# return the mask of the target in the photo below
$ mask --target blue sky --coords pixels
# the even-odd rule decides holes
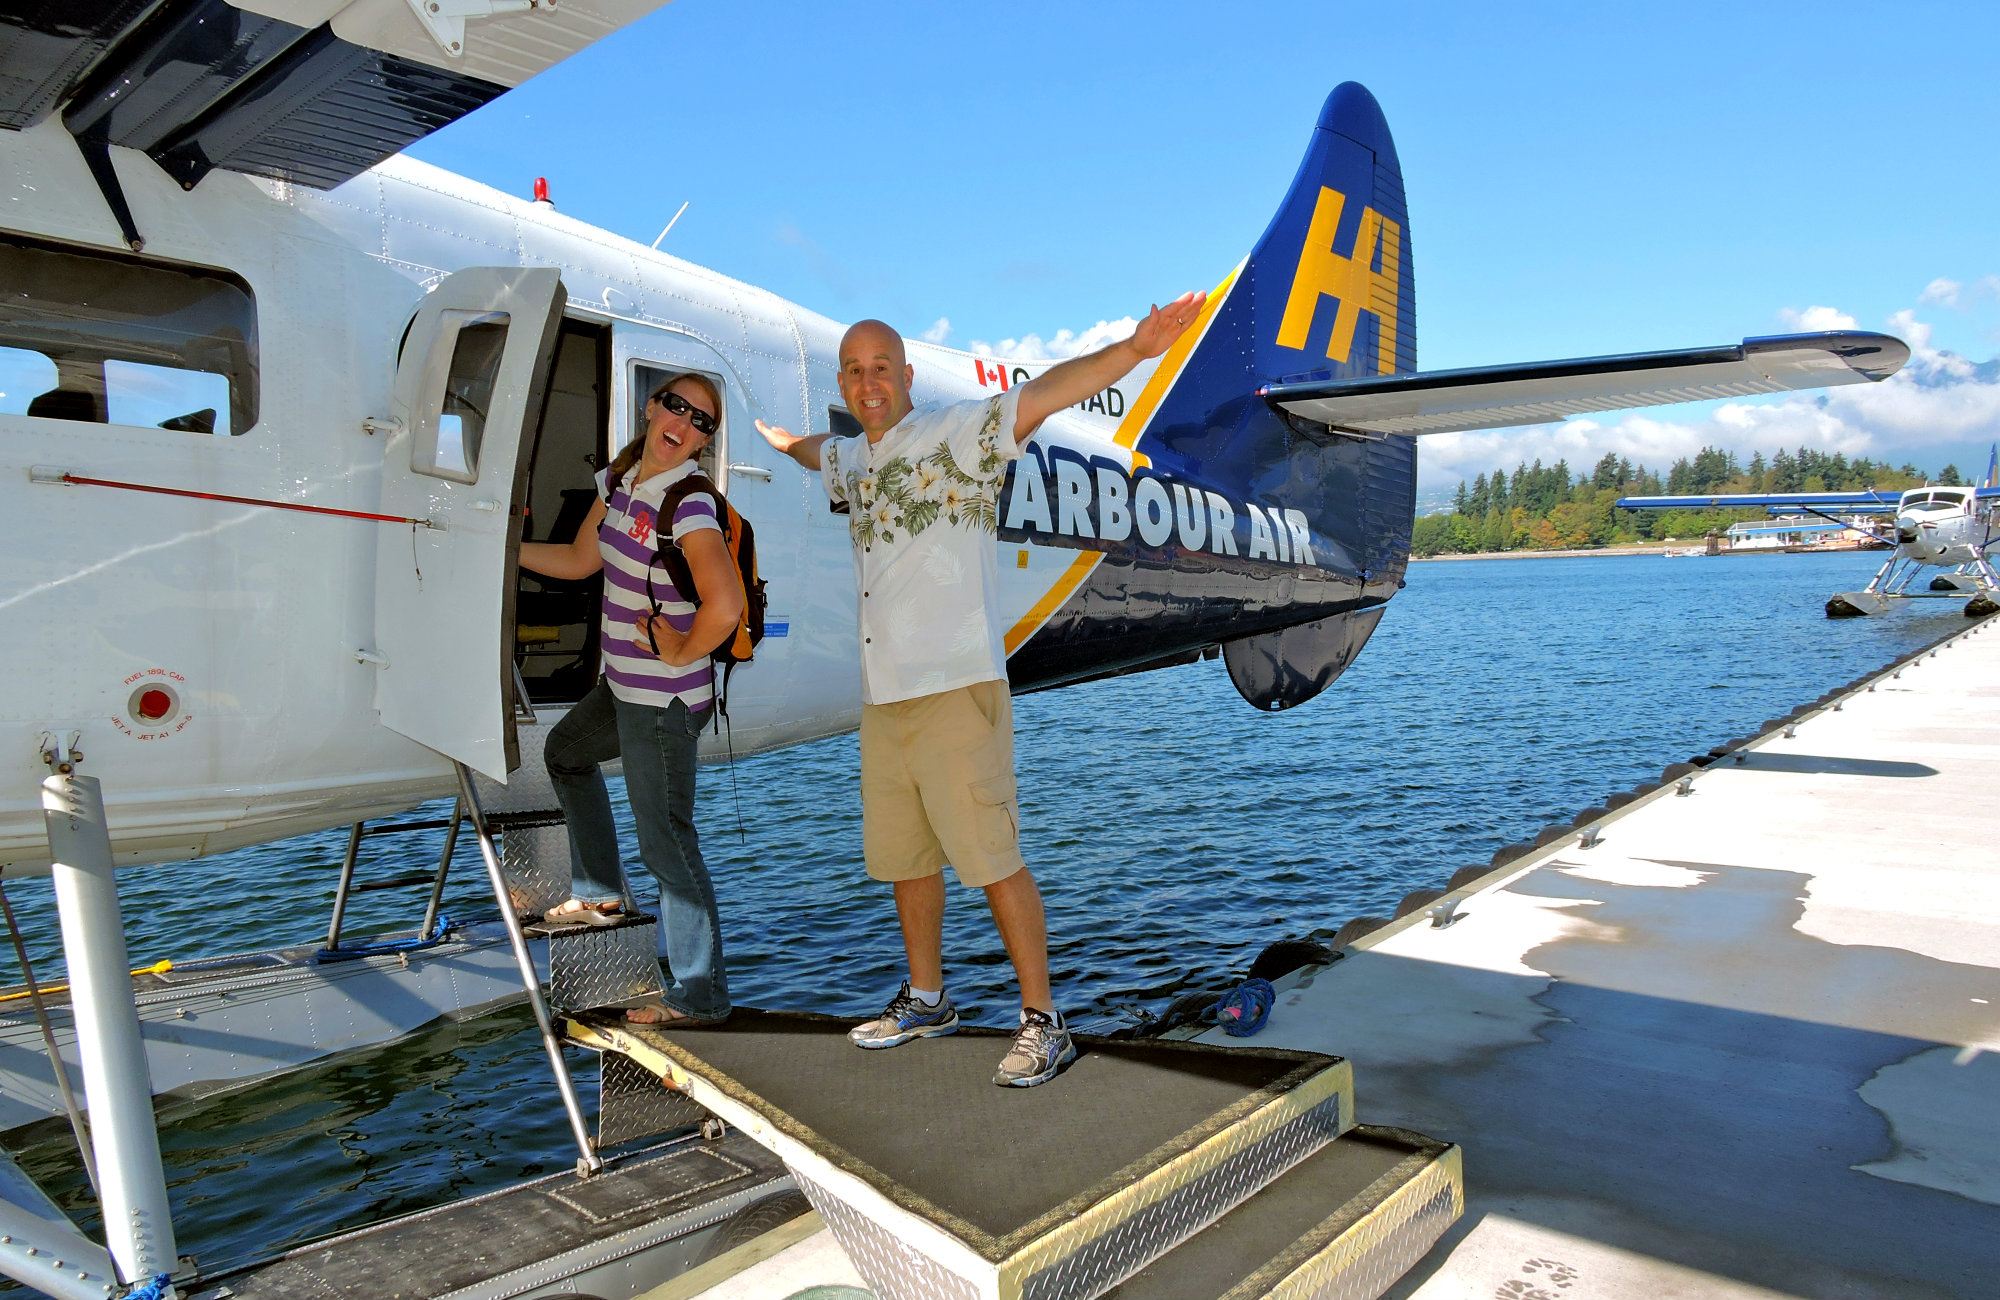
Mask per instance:
[[[1830,324],[1893,330],[1919,346],[1908,380],[1827,403],[1798,398],[1747,408],[1675,408],[1579,427],[1426,439],[1422,476],[1431,489],[1499,462],[1620,450],[1658,464],[1703,445],[1799,445],[1970,469],[2000,428],[2000,355],[2000,170],[1993,167],[2000,6],[1930,3],[1847,11],[1752,3],[1652,6],[1083,3],[978,7],[935,3],[679,0],[414,147],[414,155],[521,195],[543,174],[564,211],[648,244],[685,200],[691,204],[663,247],[841,320],[872,314],[959,347],[1054,354],[1185,288],[1211,286],[1254,241],[1289,182],[1322,98],[1339,80],[1360,80],[1378,96],[1396,137],[1408,190],[1420,364],[1426,369],[1689,346]]]

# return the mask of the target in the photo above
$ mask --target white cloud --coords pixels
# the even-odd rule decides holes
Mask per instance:
[[[1937,305],[1954,308],[1958,306],[1962,285],[1957,281],[1940,277],[1930,282],[1918,297],[1919,304],[1930,305]]]
[[[1018,338],[1003,339],[996,342],[974,341],[966,346],[973,353],[1019,360],[1060,360],[1090,352],[1127,338],[1137,325],[1136,319],[1128,316],[1117,320],[1102,321],[1078,333],[1065,328],[1046,339],[1034,332]]]
[[[1974,282],[1972,289],[1975,294],[1987,297],[2000,297],[2000,275],[1987,275]]]
[[[929,327],[922,332],[920,336],[924,341],[934,344],[943,344],[951,332],[951,323],[948,317],[940,317]]]
[[[1800,331],[1821,331],[1850,330],[1856,328],[1856,321],[1854,317],[1833,307],[1821,306],[1811,306],[1805,309],[1781,308],[1777,314],[1789,329]]]

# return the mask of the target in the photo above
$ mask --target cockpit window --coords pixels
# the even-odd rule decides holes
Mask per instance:
[[[258,405],[257,336],[254,300],[245,282],[227,273],[94,250],[74,249],[8,235],[0,237],[0,414],[148,427],[216,435],[239,435],[256,422]]]

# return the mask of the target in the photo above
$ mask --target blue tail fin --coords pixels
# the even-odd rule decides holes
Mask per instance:
[[[1139,445],[1144,450],[1196,452],[1217,471],[1228,465],[1250,483],[1257,467],[1245,459],[1264,456],[1283,428],[1254,394],[1263,384],[1297,378],[1350,378],[1415,369],[1415,317],[1408,220],[1399,163],[1385,120],[1373,96],[1359,84],[1343,83],[1328,96],[1291,189],[1250,255],[1216,290],[1193,340],[1165,357],[1146,395],[1157,400]]]
[[[1179,541],[1136,538],[1106,552],[1047,620],[1010,660],[1016,684],[1069,680],[1113,666],[1155,665],[1221,644],[1236,688],[1258,708],[1288,708],[1322,691],[1357,655],[1404,576],[1413,514],[1415,439],[1401,434],[1370,440],[1306,436],[1296,431],[1259,395],[1265,385],[1289,379],[1371,376],[1415,369],[1415,320],[1409,232],[1398,160],[1380,109],[1367,89],[1348,82],[1329,95],[1288,193],[1250,255],[1212,292],[1198,322],[1167,352],[1127,411],[1116,437],[1185,503],[1207,492],[1224,505],[1212,518],[1238,530],[1228,545],[1204,545],[1199,532],[1211,521],[1197,510],[1180,525]]]

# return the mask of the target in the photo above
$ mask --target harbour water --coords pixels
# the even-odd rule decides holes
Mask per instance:
[[[1417,564],[1365,654],[1324,697],[1286,715],[1260,715],[1241,702],[1215,662],[1023,697],[1016,702],[1024,849],[1046,895],[1056,987],[1077,1027],[1102,1031],[1138,1023],[1189,990],[1227,987],[1268,942],[1331,931],[1356,914],[1386,915],[1399,898],[1696,753],[1962,624],[1957,602],[1919,602],[1881,618],[1827,621],[1825,596],[1864,584],[1874,559],[1840,555],[1668,562],[1654,556]],[[219,1268],[292,1243],[568,1165],[575,1156],[525,1009],[427,1031],[398,1044],[222,1096],[162,1107],[162,1136],[182,1249]],[[888,894],[861,877],[856,741],[843,737],[735,764],[704,770],[699,804],[705,846],[723,909],[732,989],[738,1003],[859,1014],[876,1010],[902,974]],[[133,964],[309,941],[322,934],[344,833],[332,832],[123,877]],[[1009,967],[979,899],[959,894],[947,914],[948,977],[964,1015],[982,1024],[1012,1022]],[[52,1120],[9,1137],[22,1165],[93,1230],[96,1218],[65,1124]],[[46,881],[9,887],[44,980],[61,977]],[[349,933],[414,924],[422,898],[388,891],[361,896]],[[377,840],[363,877],[422,870],[432,849]],[[480,876],[459,870],[446,910],[466,916],[482,909]]]

